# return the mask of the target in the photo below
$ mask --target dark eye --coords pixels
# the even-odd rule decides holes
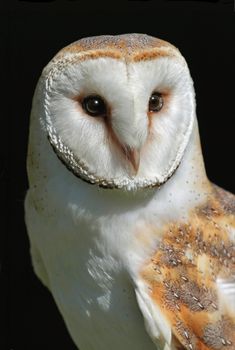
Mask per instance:
[[[161,94],[157,92],[154,92],[151,96],[149,100],[149,111],[152,112],[156,112],[160,111],[163,106],[163,99]]]
[[[92,95],[85,97],[82,102],[82,106],[85,112],[91,116],[105,116],[106,114],[106,105],[104,101],[100,96],[96,95]]]

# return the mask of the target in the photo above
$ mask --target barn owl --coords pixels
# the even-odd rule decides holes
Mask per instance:
[[[209,181],[205,171],[196,116],[194,87],[186,61],[176,47],[166,41],[142,34],[124,34],[115,36],[99,36],[81,39],[60,50],[44,69],[35,90],[32,108],[27,165],[29,188],[25,201],[26,223],[30,241],[32,261],[35,273],[52,294],[73,340],[80,350],[180,350],[206,350],[235,349],[235,197]]]

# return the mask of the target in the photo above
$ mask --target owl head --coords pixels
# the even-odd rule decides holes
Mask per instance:
[[[185,60],[176,47],[162,40],[142,34],[124,34],[126,35],[92,37],[79,40],[61,50],[44,69],[40,79],[40,100],[36,97],[40,106],[40,122],[56,155],[73,174],[81,179],[105,188],[136,189],[159,186],[168,180],[179,166],[189,139],[195,117],[195,101],[193,83]]]

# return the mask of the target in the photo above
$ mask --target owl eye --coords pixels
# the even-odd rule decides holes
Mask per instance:
[[[82,102],[82,106],[85,112],[91,116],[105,116],[106,114],[106,105],[103,99],[98,95],[88,95],[90,96],[85,97]]]
[[[149,100],[149,111],[152,112],[157,112],[161,110],[163,106],[163,99],[161,94],[157,92],[154,92],[151,96]]]

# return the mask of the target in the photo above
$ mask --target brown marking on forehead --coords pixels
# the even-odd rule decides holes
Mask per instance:
[[[235,316],[222,306],[216,283],[218,277],[230,281],[234,281],[235,269],[235,245],[229,232],[228,227],[235,229],[235,217],[230,209],[235,197],[221,189],[216,188],[208,197],[206,203],[191,212],[187,223],[174,222],[166,225],[161,233],[161,241],[154,255],[146,263],[141,272],[142,277],[149,287],[150,296],[171,324],[173,337],[176,341],[176,347],[180,348],[180,343],[185,349],[214,350],[224,349],[224,345],[229,350],[235,349]]]
[[[79,59],[80,61],[84,61],[88,59],[95,59],[99,58],[106,57],[117,59],[121,59],[122,56],[121,55],[118,51],[104,50],[96,50],[98,51],[84,52],[83,54]]]
[[[172,51],[170,51],[159,48],[160,49],[144,50],[134,55],[133,54],[132,60],[135,62],[150,60],[151,60],[162,57],[169,57],[174,56],[174,52]]]
[[[171,44],[163,40],[144,34],[125,34],[116,36],[108,35],[90,37],[81,39],[67,46],[58,52],[58,54],[54,57],[58,58],[62,57],[66,53],[79,53],[84,54],[84,59],[91,58],[106,57],[110,57],[119,59],[125,57],[125,59],[137,61],[157,58],[165,56],[180,55],[179,50]],[[88,54],[92,52],[92,55]]]

